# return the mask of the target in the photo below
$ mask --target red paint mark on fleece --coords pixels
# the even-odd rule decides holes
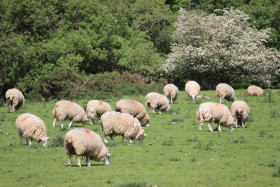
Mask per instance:
[[[90,141],[93,141],[93,135],[91,131],[87,129],[84,129],[84,130],[88,135],[90,139]]]
[[[24,121],[29,118],[31,118],[31,116],[27,116],[23,118],[22,121]]]
[[[218,107],[219,105],[219,103],[215,103],[215,106]]]
[[[102,106],[103,104],[103,102],[101,101],[99,101],[99,105]]]
[[[133,100],[131,100],[132,104],[133,104],[137,103]]]
[[[72,106],[75,104],[73,102],[69,102],[69,105]]]
[[[90,135],[91,134],[90,130],[86,129],[84,129],[87,134]]]

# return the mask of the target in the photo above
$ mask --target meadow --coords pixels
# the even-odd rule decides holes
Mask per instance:
[[[265,95],[260,97],[249,97],[244,89],[236,90],[236,99],[246,101],[252,110],[244,129],[240,126],[230,133],[228,128],[222,127],[222,131],[209,132],[207,124],[202,125],[202,132],[199,131],[199,122],[196,118],[195,113],[201,103],[209,101],[219,102],[214,91],[201,91],[200,94],[208,95],[211,99],[201,98],[191,102],[184,91],[180,91],[179,97],[168,112],[151,116],[151,122],[149,127],[143,127],[147,136],[144,142],[133,141],[133,143],[121,142],[121,137],[115,137],[116,143],[112,143],[108,138],[108,148],[111,155],[110,165],[106,166],[100,162],[91,161],[92,167],[85,166],[85,158],[81,159],[82,167],[77,167],[77,161],[75,155],[72,159],[73,164],[71,168],[67,166],[68,160],[63,146],[64,136],[70,128],[61,128],[58,121],[55,128],[52,127],[52,111],[57,100],[46,102],[35,102],[28,100],[18,112],[10,114],[6,104],[0,107],[0,186],[112,186],[116,187],[141,186],[264,186],[280,186],[280,90],[265,90]],[[41,144],[33,141],[31,147],[25,147],[25,139],[21,146],[15,126],[15,120],[21,113],[32,113],[40,117],[46,123],[49,140],[46,148],[42,148]],[[114,108],[117,101],[124,98],[133,99],[145,103],[145,95],[119,97],[106,100]],[[87,128],[97,133],[103,138],[100,121],[97,125],[87,125]],[[72,100],[85,107],[88,100]],[[213,129],[217,128],[217,124],[211,124]],[[75,127],[82,127],[82,124],[75,124]],[[227,107],[231,106],[231,102],[226,102]],[[64,122],[64,126],[68,126],[69,122]]]

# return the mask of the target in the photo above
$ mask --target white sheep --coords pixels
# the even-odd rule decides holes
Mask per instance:
[[[112,111],[112,107],[106,102],[98,100],[90,100],[90,102],[89,100],[87,104],[86,115],[89,116],[87,117],[93,121],[91,122],[90,120],[91,125],[94,120],[93,120],[96,115],[97,115],[97,117],[96,124],[98,121],[99,118],[100,120],[101,115],[108,111]]]
[[[185,90],[187,94],[191,100],[195,100],[199,95],[198,96],[200,89],[200,85],[195,81],[188,81],[185,85]]]
[[[21,91],[15,88],[11,89],[10,89],[6,91],[5,95],[6,101],[10,110],[11,114],[13,112],[15,112],[24,104],[25,100],[25,99]]]
[[[24,114],[19,115],[16,120],[16,126],[20,139],[20,143],[22,146],[22,137],[25,137],[26,139],[26,144],[27,146],[31,146],[31,141],[34,140],[38,142],[42,142],[43,143],[43,147],[46,147],[49,137],[47,137],[47,132],[45,124],[40,118],[32,114],[28,113],[24,113]],[[29,138],[29,142],[28,140]]]
[[[262,96],[263,94],[263,89],[255,85],[252,85],[248,87],[247,90],[249,96]]]
[[[56,120],[59,120],[61,124],[62,129],[63,127],[62,121],[67,120],[71,120],[69,127],[70,128],[73,122],[82,123],[85,127],[87,123],[87,117],[85,111],[79,104],[66,100],[60,100],[62,101],[58,101],[55,105],[55,107],[52,114],[53,114],[54,121],[53,122],[53,127],[55,127],[55,124]]]
[[[80,158],[80,156],[86,156],[86,164],[87,166],[91,166],[90,164],[90,160],[100,161],[104,161],[104,165],[109,165],[110,159],[110,155],[108,149],[103,142],[100,136],[92,131],[84,128],[76,128],[67,132],[66,136],[65,134],[64,146],[69,159],[68,164],[69,167],[71,167],[71,159],[72,155],[76,155],[77,157],[78,166],[81,167]]]
[[[146,134],[144,134],[144,132],[138,119],[129,114],[112,111],[108,111],[101,116],[102,129],[104,133],[104,142],[107,143],[107,139],[106,136],[110,136],[111,140],[114,142],[113,136],[122,135],[123,138],[122,141],[123,142],[125,138],[131,142],[135,139],[136,140],[140,140],[138,141],[143,142],[145,138]]]
[[[200,105],[196,114],[197,117],[200,122],[200,125],[199,130],[202,131],[202,129],[201,128],[204,122],[208,122],[208,127],[210,131],[213,131],[211,127],[210,122],[214,122],[218,124],[218,131],[221,131],[221,125],[230,128],[230,132],[234,130],[233,126],[234,122],[234,120],[230,111],[227,106],[226,106],[222,104],[211,102],[205,102],[207,103],[200,104]]]
[[[233,88],[229,85],[225,83],[221,83],[216,86],[216,94],[220,99],[220,103],[222,103],[222,99],[224,99],[232,102],[237,99],[235,97],[235,92]]]
[[[245,122],[247,119],[250,113],[250,108],[246,102],[240,100],[236,100],[238,101],[233,102],[231,107],[231,111],[234,118],[236,122],[235,125],[236,129],[238,126],[238,121],[242,121],[241,122],[243,129],[245,126]]]
[[[150,111],[151,114],[151,110],[155,115],[155,109],[159,110],[159,113],[167,111],[170,109],[169,101],[165,95],[160,94],[156,92],[150,92],[152,93],[148,93],[145,98],[146,102],[147,109],[148,107]]]
[[[121,99],[123,100],[119,100],[116,104],[116,111],[129,114],[138,119],[142,125],[149,126],[150,124],[150,118],[145,108],[142,103],[139,102],[134,100],[126,99]]]
[[[171,104],[173,104],[176,100],[179,94],[179,92],[178,87],[173,84],[168,84],[164,86],[163,91],[165,95],[170,101]]]

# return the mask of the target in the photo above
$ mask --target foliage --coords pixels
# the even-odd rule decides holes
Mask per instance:
[[[249,17],[243,12],[238,10],[228,9],[223,10],[224,14],[220,16],[213,14],[207,15],[201,12],[195,11],[187,11],[181,8],[176,25],[176,30],[173,36],[176,42],[172,45],[172,53],[169,54],[167,62],[163,67],[168,73],[178,72],[182,78],[189,78],[194,79],[200,82],[209,83],[211,89],[220,82],[232,83],[237,81],[250,79],[249,80],[261,83],[265,86],[270,86],[270,82],[279,74],[280,60],[280,54],[277,50],[265,47],[263,44],[269,37],[269,30],[264,30],[260,31],[254,28],[250,27],[248,21]]]

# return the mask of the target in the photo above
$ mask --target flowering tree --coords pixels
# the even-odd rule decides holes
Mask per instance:
[[[171,73],[177,72],[182,78],[195,79],[208,87],[213,88],[217,83],[222,82],[232,83],[236,81],[247,79],[251,81],[263,83],[265,86],[269,86],[271,82],[279,72],[280,66],[280,53],[275,49],[267,48],[262,44],[269,39],[269,30],[264,30],[260,31],[255,28],[250,27],[248,21],[249,17],[243,12],[238,10],[228,9],[222,10],[223,14],[221,15],[212,14],[208,15],[198,11],[187,11],[180,8],[178,19],[175,25],[176,29],[173,35],[175,42],[172,46],[172,51],[169,55],[163,68],[166,72]]]

